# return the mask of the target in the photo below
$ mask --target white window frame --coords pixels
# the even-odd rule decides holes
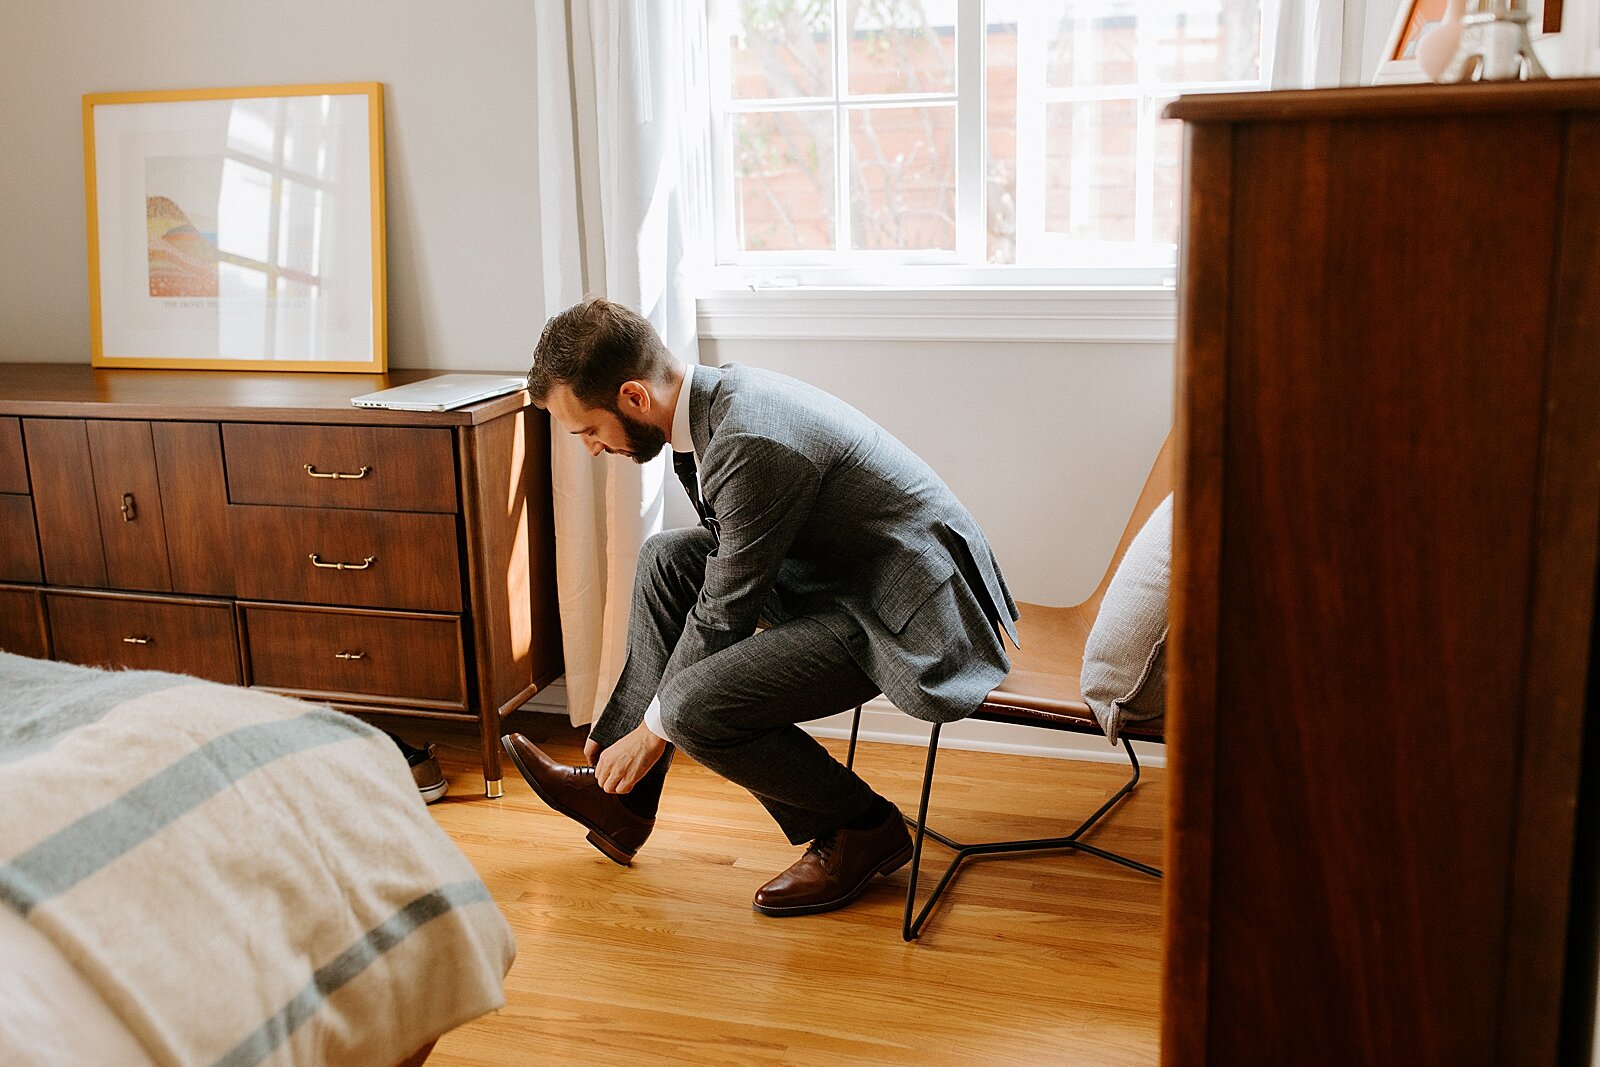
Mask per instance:
[[[1066,250],[1084,251],[1085,242],[1043,232],[1042,167],[1044,110],[1050,103],[1115,98],[1142,100],[1137,161],[1137,234],[1150,234],[1151,199],[1146,193],[1154,176],[1155,124],[1160,108],[1179,90],[1153,82],[1150,64],[1140,62],[1140,81],[1120,86],[1044,89],[1043,33],[1029,50],[1038,52],[1038,99],[1018,102],[1018,150],[1037,152],[1040,189],[1026,204],[1020,165],[1017,200],[1019,259],[1033,259],[1017,265],[986,265],[985,170],[986,3],[982,0],[957,0],[955,85],[949,93],[850,95],[846,68],[849,38],[842,25],[843,0],[834,0],[833,97],[731,99],[727,26],[718,24],[718,3],[710,3],[712,111],[709,132],[713,175],[714,263],[702,272],[700,290],[707,296],[738,292],[801,289],[933,291],[961,287],[989,290],[1081,289],[1091,294],[1111,289],[1160,290],[1176,285],[1175,247],[1168,245],[1165,256],[1152,256],[1150,245],[1095,242],[1095,267],[1038,265]],[[956,110],[957,239],[955,251],[850,250],[848,110],[859,107],[912,106],[952,102]],[[834,111],[835,250],[750,252],[738,250],[730,116],[743,113],[830,109]],[[1181,92],[1227,91],[1266,86],[1271,52],[1271,0],[1262,0],[1261,76],[1258,82],[1182,83]],[[1025,209],[1033,214],[1035,247],[1023,256]],[[1019,40],[1019,98],[1024,72],[1024,48]],[[971,84],[980,91],[962,93]]]
[[[1238,81],[1172,82],[1156,78],[1156,39],[1153,16],[1140,12],[1141,25],[1135,48],[1139,57],[1136,80],[1120,84],[1053,87],[1046,85],[1047,50],[1052,27],[1048,13],[1037,6],[1023,6],[1018,22],[1017,210],[1017,258],[1020,264],[1035,265],[1053,259],[1092,259],[1112,269],[1147,270],[1170,276],[1175,270],[1176,244],[1154,240],[1154,186],[1156,167],[1156,134],[1162,108],[1181,93],[1228,92],[1266,89],[1268,76],[1264,42],[1258,78]],[[1045,113],[1051,105],[1106,102],[1132,101],[1137,114],[1135,161],[1135,232],[1132,242],[1077,239],[1045,228]]]
[[[788,272],[789,268],[827,268],[837,277],[855,271],[871,277],[886,267],[962,264],[981,256],[986,235],[983,216],[983,92],[962,94],[962,85],[983,85],[984,66],[981,0],[958,0],[956,23],[957,56],[954,83],[949,92],[853,94],[849,91],[847,65],[849,34],[841,32],[843,0],[831,0],[834,17],[832,37],[833,97],[731,99],[726,26],[718,26],[716,5],[712,11],[711,83],[713,87],[712,144],[717,265],[735,268],[736,275]],[[855,110],[950,104],[955,112],[956,132],[955,155],[957,202],[956,248],[948,251],[852,250],[848,114]],[[736,205],[730,132],[733,115],[832,110],[834,122],[834,250],[744,251],[737,247]]]

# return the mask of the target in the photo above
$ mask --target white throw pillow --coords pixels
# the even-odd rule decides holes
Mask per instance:
[[[1172,497],[1170,493],[1158,506],[1131,543],[1109,585],[1086,643],[1081,678],[1082,695],[1113,744],[1124,724],[1159,719],[1165,712],[1166,662],[1172,535]]]

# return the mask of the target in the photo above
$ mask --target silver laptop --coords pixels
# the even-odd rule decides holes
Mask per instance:
[[[444,411],[464,406],[481,400],[527,388],[526,376],[505,376],[474,374],[446,374],[440,376],[353,397],[351,401],[354,406],[412,411]]]

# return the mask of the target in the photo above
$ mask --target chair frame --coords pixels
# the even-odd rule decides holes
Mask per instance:
[[[1163,876],[1159,869],[1082,840],[1119,804],[1131,794],[1141,779],[1141,768],[1130,737],[1164,743],[1164,732],[1147,731],[1132,723],[1114,743],[1122,746],[1132,768],[1129,779],[1071,832],[1059,837],[967,843],[953,839],[927,826],[927,816],[940,736],[940,724],[934,723],[931,729],[917,817],[902,816],[915,831],[902,928],[903,940],[915,941],[966,860],[1025,852],[1071,851],[1093,855],[1157,879]],[[1003,682],[969,718],[1104,737],[1081,695],[1063,701],[1058,693],[1050,701],[1038,701],[1043,694],[1020,689],[1007,690]],[[1083,603],[1065,611],[1091,617],[1095,615],[1130,543],[1172,486],[1173,437],[1169,434],[1156,458],[1119,543],[1096,590]],[[924,841],[929,838],[955,852],[953,857],[919,911],[916,899]],[[863,706],[855,708],[845,767],[853,769]]]
[[[967,859],[1027,852],[1072,851],[1090,854],[1158,879],[1163,875],[1159,869],[1120,854],[1085,842],[1081,839],[1135,789],[1141,777],[1141,768],[1130,738],[1121,736],[1117,743],[1123,747],[1131,766],[1131,775],[1123,785],[1068,834],[1060,837],[963,843],[927,826],[927,816],[942,724],[932,723],[917,817],[901,816],[914,829],[913,848],[902,923],[902,938],[909,942],[917,939],[935,907]],[[917,910],[917,893],[924,839],[931,838],[955,853],[927,899]],[[854,713],[846,762],[847,769],[853,769],[863,705],[857,707]],[[1037,722],[1029,725],[1073,732],[1086,732],[1071,726]],[[970,718],[1006,721],[979,713]]]

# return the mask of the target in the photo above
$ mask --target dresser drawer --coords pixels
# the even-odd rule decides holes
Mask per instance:
[[[37,658],[46,657],[47,649],[39,591],[28,589],[0,588],[0,651]]]
[[[27,494],[30,490],[21,430],[20,420],[14,417],[2,417],[0,421],[0,493]]]
[[[461,584],[455,518],[449,515],[308,508],[233,506],[229,508],[229,527],[237,566],[236,589],[240,598],[300,602],[321,605],[374,607],[426,611],[458,612],[461,608]]]
[[[252,684],[299,694],[335,698],[372,698],[427,707],[467,708],[460,618],[371,612],[347,612],[250,604],[241,606]]]
[[[393,427],[259,424],[224,424],[222,430],[229,496],[232,503],[433,512],[457,511],[456,475],[452,431],[445,429]]]
[[[28,582],[38,582],[41,576],[37,537],[31,496],[0,493],[0,580]]]
[[[170,671],[233,684],[241,682],[232,605],[227,603],[173,598],[153,598],[48,592],[44,594],[55,659],[93,666]]]

